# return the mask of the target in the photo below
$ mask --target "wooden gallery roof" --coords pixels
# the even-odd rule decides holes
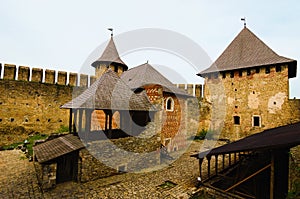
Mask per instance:
[[[64,155],[77,150],[84,148],[83,144],[82,143],[78,137],[70,134],[67,135],[63,136],[62,136],[38,145],[33,147],[35,158],[36,156],[38,163],[43,163]]]
[[[151,104],[145,92],[139,94],[135,94],[119,77],[115,72],[109,69],[87,89],[80,95],[69,102],[60,107],[62,108],[73,109],[84,109],[107,110],[123,110],[146,111],[156,111],[155,107]]]
[[[202,158],[208,155],[214,155],[234,153],[249,151],[269,150],[274,149],[292,148],[300,144],[300,122],[293,124],[266,130],[261,133],[258,133],[244,138],[240,140],[215,148],[209,151],[205,151],[198,154],[192,155],[192,157]]]
[[[127,71],[128,67],[122,60],[119,55],[115,44],[113,40],[113,37],[111,37],[110,42],[109,40],[108,44],[99,59],[92,63],[93,68],[94,67],[97,67],[98,64],[103,63],[116,63],[122,65]]]
[[[171,82],[155,69],[150,65],[150,64],[147,63],[140,65],[130,69],[122,74],[121,79],[132,89],[142,88],[143,86],[150,85],[160,85],[163,87],[163,91],[166,92],[177,94],[183,96],[187,96],[192,97],[183,90],[178,88]]]
[[[278,55],[253,33],[246,27],[234,38],[234,39],[221,55],[218,58],[209,68],[196,75],[203,76],[206,74],[224,71],[249,68],[269,65],[273,65],[281,63],[287,63],[289,66],[289,78],[296,77],[296,71],[297,61],[295,60]]]

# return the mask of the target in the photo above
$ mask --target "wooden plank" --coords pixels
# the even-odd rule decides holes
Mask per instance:
[[[270,165],[272,164],[268,164],[268,165],[264,167],[256,172],[240,181],[224,191],[227,192],[236,187],[244,182],[260,173],[266,169],[272,166]]]

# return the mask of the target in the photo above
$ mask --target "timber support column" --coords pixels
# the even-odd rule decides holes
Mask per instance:
[[[272,151],[271,167],[270,186],[270,199],[284,199],[287,197],[288,189],[289,166],[289,149],[279,149],[281,150],[276,150]]]

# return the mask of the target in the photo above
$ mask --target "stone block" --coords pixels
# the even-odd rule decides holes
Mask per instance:
[[[16,74],[16,65],[10,64],[5,64],[4,67],[4,74],[3,79],[6,79],[15,80]]]
[[[18,75],[18,80],[27,81],[29,81],[30,73],[30,68],[26,66],[19,66]]]
[[[39,68],[32,68],[32,72],[31,81],[34,82],[42,82],[43,76],[43,69]]]
[[[58,71],[58,73],[57,84],[62,85],[66,85],[67,79],[67,72],[62,71]]]
[[[87,87],[88,85],[88,75],[84,74],[80,74],[80,87]]]
[[[69,73],[69,85],[72,86],[77,86],[78,82],[78,74],[76,73]]]
[[[54,84],[55,82],[55,70],[50,70],[46,69],[45,74],[45,83]]]

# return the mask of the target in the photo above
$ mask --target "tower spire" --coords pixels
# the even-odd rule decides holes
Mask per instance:
[[[111,31],[111,37],[113,37],[113,28],[108,28],[109,31]]]
[[[246,27],[246,17],[242,18],[241,17],[241,21],[244,21],[244,27]]]

